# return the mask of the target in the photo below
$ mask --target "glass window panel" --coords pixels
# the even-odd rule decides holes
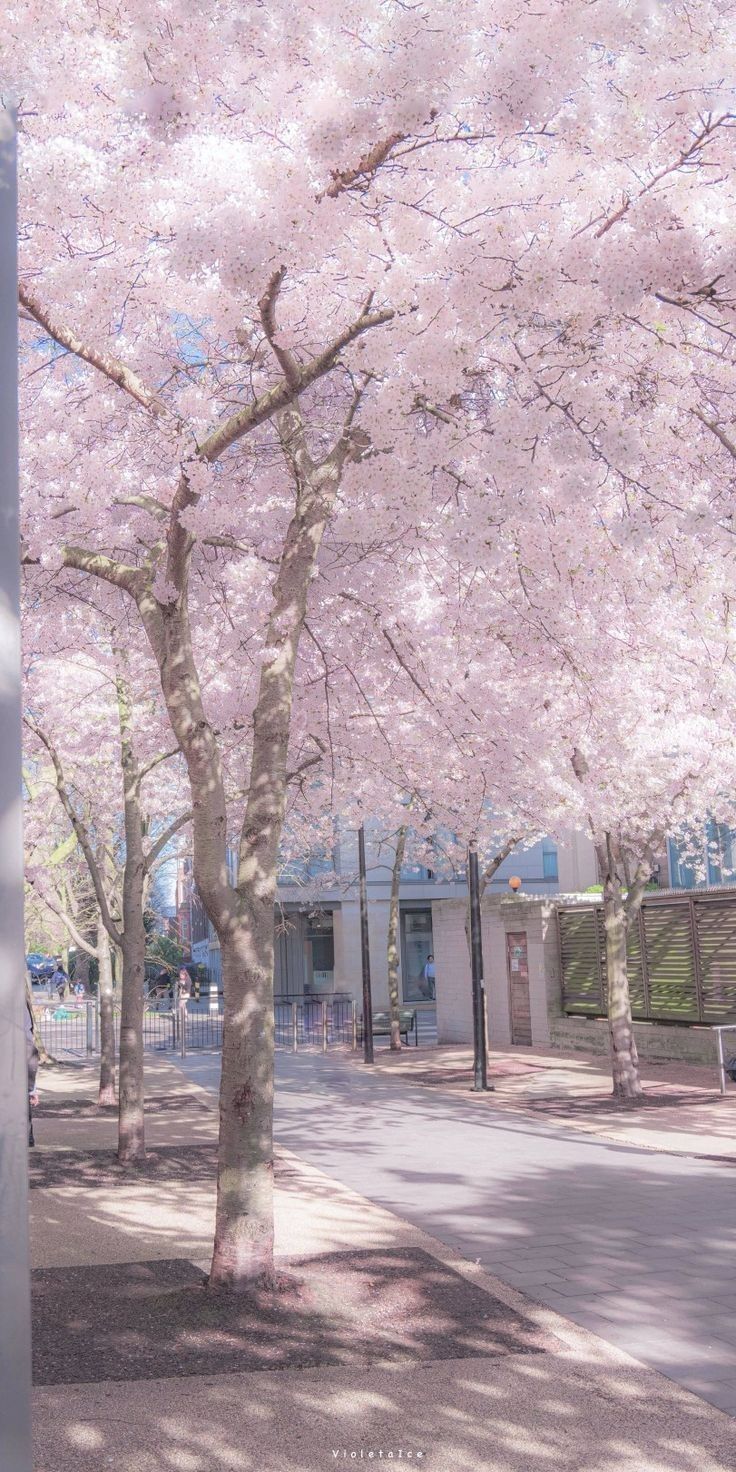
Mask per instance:
[[[432,920],[431,908],[401,911],[402,964],[402,986],[404,1002],[410,1004],[435,1000],[435,975],[433,953]]]

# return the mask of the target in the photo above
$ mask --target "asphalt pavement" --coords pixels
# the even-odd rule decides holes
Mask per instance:
[[[736,1415],[736,1282],[733,1277],[736,1233],[736,1166],[632,1148],[524,1117],[514,1118],[493,1108],[492,1099],[456,1098],[395,1077],[382,1078],[334,1054],[281,1054],[277,1058],[276,1141],[313,1165],[484,1266],[503,1281],[581,1325],[724,1410]],[[179,1064],[191,1079],[214,1091],[219,1085],[219,1054],[194,1052]]]

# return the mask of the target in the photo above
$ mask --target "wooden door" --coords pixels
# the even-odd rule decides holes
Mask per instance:
[[[527,932],[507,932],[507,968],[509,983],[509,1001],[512,1044],[531,1046],[532,1040],[527,945]]]

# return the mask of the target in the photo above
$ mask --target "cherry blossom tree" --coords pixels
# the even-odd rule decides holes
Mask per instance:
[[[120,643],[111,644],[109,623],[95,626],[89,606],[84,620],[87,634],[94,633],[89,654],[73,654],[75,634],[79,636],[79,610],[68,610],[55,629],[55,653],[38,604],[26,619],[26,728],[35,765],[46,759],[40,774],[56,797],[85,863],[99,916],[96,944],[92,944],[65,908],[55,903],[47,866],[35,866],[31,876],[46,904],[55,910],[82,950],[98,959],[100,971],[101,1033],[101,1103],[114,1102],[111,945],[122,954],[118,1152],[122,1164],[138,1164],[145,1155],[143,1045],[146,935],[144,919],[148,892],[156,867],[192,814],[182,807],[175,781],[158,782],[153,809],[151,776],[177,751],[156,749],[161,735],[156,721],[147,720],[135,688],[131,657]],[[31,630],[44,634],[44,654],[33,654]]]
[[[430,568],[482,553],[484,578],[511,564],[522,578],[528,543],[563,510],[596,503],[603,522],[661,546],[667,517],[719,519],[705,464],[720,452],[730,349],[710,362],[711,307],[727,318],[733,257],[725,226],[711,231],[703,215],[732,218],[727,155],[731,145],[730,22],[715,0],[697,7],[552,6],[547,15],[469,0],[419,7],[375,1],[236,9],[228,0],[175,13],[161,0],[93,14],[77,0],[50,26],[30,72],[26,39],[36,14],[25,0],[12,8],[3,68],[17,95],[23,133],[20,312],[23,325],[26,562],[30,583],[53,574],[72,596],[92,579],[124,593],[151,647],[171,728],[187,766],[192,797],[194,876],[222,948],[225,1000],[217,1222],[211,1282],[242,1287],[272,1270],[272,908],[289,787],[334,754],[329,668],[349,651],[356,678],[354,731],[379,753],[387,735],[373,714],[397,662],[420,700],[421,665],[399,636],[402,602],[411,583],[431,602]],[[228,877],[228,758],[236,725],[246,734],[236,879]],[[489,689],[479,710],[462,691],[462,720],[500,730],[504,692]],[[702,485],[694,510],[671,496],[674,466]],[[219,690],[201,675],[213,643],[225,654]],[[584,516],[573,540],[580,563],[592,567]],[[454,730],[459,759],[450,780],[462,781],[467,745]],[[690,335],[702,340],[704,369],[693,370]],[[364,657],[381,643],[377,670]]]

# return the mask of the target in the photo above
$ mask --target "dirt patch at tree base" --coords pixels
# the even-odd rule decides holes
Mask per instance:
[[[337,1252],[308,1259],[281,1260],[276,1290],[238,1294],[208,1287],[205,1274],[186,1259],[38,1270],[33,1273],[34,1383],[41,1385],[83,1383],[302,1368],[334,1365],[413,1364],[434,1360],[544,1353],[559,1347],[557,1339],[420,1248]]]

